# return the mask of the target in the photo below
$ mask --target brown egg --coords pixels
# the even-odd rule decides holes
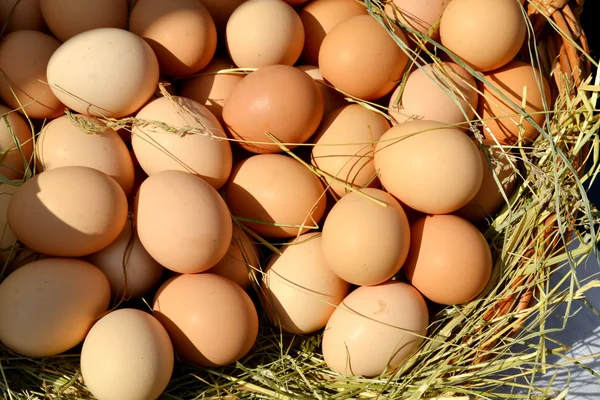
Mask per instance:
[[[348,104],[343,95],[328,84],[324,79],[318,67],[309,65],[305,65],[301,66],[297,66],[297,68],[305,72],[315,80],[323,98],[324,103],[323,120],[325,118],[338,108]]]
[[[138,161],[148,176],[166,170],[178,170],[196,174],[218,190],[226,181],[230,174],[232,166],[231,146],[227,140],[222,126],[213,114],[205,107],[199,103],[184,97],[175,96],[170,98],[162,97],[151,102],[142,108],[136,116],[138,121],[132,129],[132,146]],[[168,125],[170,129],[181,129],[181,131],[171,131],[156,123]],[[189,132],[190,128],[194,128],[197,132]]]
[[[238,285],[227,279],[216,274],[204,273],[177,276],[164,283],[156,294],[153,305],[154,315],[163,325],[169,333],[175,349],[179,356],[192,363],[201,366],[225,366],[238,360],[249,352],[257,338],[258,330],[258,317],[256,309],[250,298]]]
[[[337,372],[346,376],[362,376],[370,378],[378,376],[385,372],[393,372],[401,367],[403,363],[422,343],[427,332],[429,315],[425,301],[419,292],[408,284],[400,282],[389,282],[381,285],[360,287],[347,296],[333,314],[325,328],[322,345],[324,358],[328,367]]]
[[[5,106],[0,105],[0,116],[2,116],[2,121],[0,121],[0,176],[9,180],[19,180],[23,178],[25,173],[29,168],[34,146],[32,134],[29,124],[21,115]]]
[[[110,244],[103,249],[86,257],[86,260],[101,270],[109,280],[112,298],[117,300],[124,299],[138,298],[144,296],[158,284],[163,272],[164,268],[150,256],[141,243],[137,232],[133,229],[132,221],[128,220],[119,236]]]
[[[307,63],[317,65],[320,47],[323,40],[328,32],[336,25],[354,16],[367,14],[367,10],[364,5],[354,0],[316,0],[310,2],[300,9],[298,13],[304,26],[305,32],[305,41],[302,56],[303,60]]]
[[[15,258],[18,252],[17,239],[8,224],[7,218],[8,208],[14,194],[20,186],[18,186],[6,183],[0,183],[0,260],[1,264],[0,269],[1,273],[3,270],[4,264],[9,263]]]
[[[95,169],[79,166],[67,166],[46,171],[34,176],[23,184],[13,196],[8,209],[8,222],[15,235],[25,246],[47,255],[63,257],[80,257],[100,250],[115,240],[122,230],[127,218],[127,199],[122,189],[114,179]]]
[[[386,14],[391,18],[421,33],[432,37],[437,38],[439,31],[437,26],[444,10],[451,0],[432,0],[428,1],[416,0],[391,0],[386,2],[385,9]]]
[[[46,68],[51,57],[59,47],[61,43],[51,36],[41,32],[32,30],[21,30],[10,33],[4,37],[0,46],[0,69],[5,77],[0,80],[0,96],[11,109],[16,109],[32,118],[55,118],[63,112],[64,106],[52,91],[47,83]]]
[[[478,94],[475,79],[463,68],[456,63],[444,62],[442,68],[435,64],[428,64],[413,71],[404,84],[399,85],[392,95],[389,104],[389,113],[399,124],[411,120],[426,120],[437,121],[449,125],[456,125],[473,119],[478,101]]]
[[[359,15],[342,22],[335,26],[327,35],[322,43],[319,54],[318,65],[325,79],[344,92],[364,100],[372,100],[380,98],[392,91],[404,72],[408,60],[407,56],[382,25],[372,15]],[[395,33],[397,37],[406,42],[404,34],[397,27]]]
[[[135,223],[140,240],[143,246],[154,259],[166,268],[179,273],[196,273],[208,270],[224,257],[232,239],[232,224],[230,214],[224,201],[215,189],[199,177],[185,172],[173,170],[165,170],[154,174],[144,181],[139,190],[135,207]]]
[[[237,7],[228,20],[226,30],[226,43],[229,54],[234,63],[241,68],[259,68],[276,64],[293,65],[299,59],[304,43],[304,30],[302,22],[296,12],[291,6],[280,0],[247,0]]]
[[[232,240],[225,256],[213,267],[209,271],[210,273],[217,274],[229,279],[244,289],[248,289],[252,286],[252,282],[260,270],[259,257],[259,250],[255,242],[238,225],[234,224],[233,229]]]
[[[517,181],[517,175],[512,166],[508,155],[500,150],[488,148],[487,152],[490,159],[489,162],[481,152],[484,169],[483,180],[480,189],[473,199],[466,205],[459,210],[458,214],[467,220],[476,222],[490,217],[498,211],[505,203],[504,194],[508,199],[515,188]],[[499,188],[496,178],[500,182],[501,186]]]
[[[104,0],[100,1],[78,0],[39,0],[40,8],[44,19],[50,30],[56,38],[63,42],[78,34],[92,29],[108,27],[125,29],[127,24],[127,17],[128,11],[127,0]]]
[[[290,149],[308,140],[318,127],[322,119],[324,107],[323,97],[315,81],[309,76],[297,68],[284,65],[275,65],[262,68],[244,77],[230,95],[223,109],[223,118],[227,128],[234,139],[246,141],[237,143],[247,150],[256,153],[276,153],[282,151],[281,147],[273,142],[266,133],[269,133]]]
[[[365,189],[358,193],[349,193],[336,203],[328,215],[323,226],[323,254],[328,264],[335,273],[343,279],[355,285],[377,285],[390,279],[400,270],[408,254],[410,242],[410,229],[407,217],[402,207],[390,194],[378,189]],[[374,203],[373,198],[386,205]]]
[[[523,13],[522,7],[514,0],[452,0],[444,10],[440,23],[440,37],[442,45],[458,56],[475,70],[482,71],[490,71],[501,67],[513,59],[519,51],[525,40],[526,34],[526,17]]]
[[[46,357],[60,354],[81,343],[97,318],[108,309],[110,298],[110,290],[108,282],[101,272],[89,263],[75,259],[53,258],[32,262],[20,268],[7,277],[0,285],[0,309],[11,311],[0,313],[0,341],[12,351],[30,357]]]
[[[337,276],[331,269],[324,258],[322,250],[322,236],[318,233],[307,233],[299,237],[280,249],[281,254],[275,254],[271,259],[265,270],[262,281],[262,295],[270,320],[285,331],[300,334],[309,334],[325,327],[331,315],[348,293],[351,285]]]
[[[540,127],[544,128],[544,124],[547,117],[545,110],[550,106],[551,96],[548,82],[537,69],[526,63],[514,61],[502,68],[484,75],[484,79],[489,83],[482,84],[482,95],[480,99],[479,112],[484,120],[485,125],[483,129],[486,144],[496,144],[496,140],[500,144],[512,145],[517,143],[520,137],[519,128],[521,124],[524,131],[522,135],[525,144],[530,143],[540,134],[531,122],[522,117],[520,112],[523,102],[523,93],[526,93],[525,111]],[[503,96],[507,97],[511,102],[517,105],[518,109],[509,103]],[[543,91],[539,88],[543,84]]]
[[[230,179],[224,188],[224,196],[233,215],[241,218],[239,221],[262,236],[277,238],[289,238],[304,233],[320,221],[325,211],[326,199],[323,186],[317,177],[298,161],[286,155],[271,154],[253,156],[240,162],[235,166]]]
[[[167,75],[179,77],[193,74],[199,71],[209,63],[215,53],[217,44],[217,34],[214,22],[207,8],[197,0],[139,0],[132,10],[129,22],[129,30],[147,41],[155,52],[159,62],[161,72]]]
[[[118,182],[127,196],[130,193],[134,182],[134,167],[127,146],[116,132],[110,128],[101,129],[107,124],[93,117],[81,115],[76,115],[78,127],[68,116],[64,115],[51,121],[45,125],[37,139],[36,148],[37,166],[42,170],[49,170],[66,166],[82,166],[96,169],[110,176]]]
[[[337,109],[326,119],[322,123],[313,140],[316,145],[312,148],[311,163],[327,174],[325,178],[331,189],[340,198],[350,191],[344,184],[350,185],[355,188],[361,188],[367,186],[375,186],[379,184],[373,161],[375,146],[380,137],[390,128],[388,121],[381,114],[367,109],[357,104],[350,104]]]
[[[468,221],[455,215],[436,215],[422,217],[411,225],[411,242],[409,255],[403,268],[410,283],[426,297],[432,301],[440,304],[451,305],[463,304],[476,298],[484,289],[490,280],[492,272],[492,256],[489,246],[480,231]]]
[[[200,0],[201,3],[207,8],[211,15],[214,21],[219,38],[224,35],[227,23],[231,15],[238,6],[242,4],[246,0]]]
[[[232,92],[245,75],[240,73],[217,73],[218,71],[236,68],[232,63],[224,59],[213,59],[209,65],[201,71],[199,75],[195,76],[184,82],[181,88],[180,95],[187,98],[194,100],[203,105],[223,124],[222,113],[224,105]]]
[[[33,30],[44,31],[46,27],[40,8],[40,0],[0,0],[0,26],[4,27],[4,35],[18,30]]]
[[[457,210],[467,204],[479,191],[483,177],[483,167],[478,149],[471,139],[459,128],[447,128],[442,123],[430,121],[412,121],[394,126],[382,136],[376,147],[374,161],[383,187],[393,195],[413,209],[430,214],[446,214]]]

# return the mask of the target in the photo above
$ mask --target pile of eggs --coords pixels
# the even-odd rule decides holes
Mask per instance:
[[[262,323],[296,334],[323,332],[322,349],[325,364],[342,375],[372,377],[398,369],[426,338],[430,304],[461,305],[482,296],[492,277],[492,252],[480,230],[515,188],[517,168],[500,146],[533,141],[544,122],[550,95],[540,72],[517,57],[526,40],[526,13],[518,0],[392,0],[381,11],[405,26],[384,26],[356,0],[106,0],[24,0],[0,2],[0,19],[6,25],[0,51],[1,164],[0,215],[4,280],[0,284],[0,342],[12,351],[30,357],[50,357],[67,351],[82,343],[81,366],[84,382],[97,399],[156,398],[168,387],[176,357],[200,367],[232,365],[252,352]],[[415,32],[432,36],[456,56],[416,67],[411,61]],[[114,306],[143,296],[150,297],[151,310]],[[484,121],[479,141],[473,133],[475,117]],[[460,63],[484,76],[481,84]]]

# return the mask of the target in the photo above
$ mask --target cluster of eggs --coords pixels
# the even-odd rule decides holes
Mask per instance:
[[[389,0],[377,18],[356,0],[137,0],[86,1],[22,0],[8,13],[0,2],[0,18],[12,15],[0,47],[0,97],[6,105],[0,105],[1,192],[2,257],[10,273],[0,284],[0,341],[11,350],[34,358],[60,354],[83,342],[81,365],[85,384],[98,399],[157,398],[166,387],[173,371],[174,354],[197,366],[224,366],[247,356],[257,339],[261,309],[271,323],[289,333],[309,334],[323,330],[322,351],[327,366],[341,374],[371,377],[400,368],[408,356],[424,342],[429,322],[428,301],[445,305],[461,305],[482,295],[492,276],[492,252],[476,224],[498,211],[516,185],[516,168],[507,151],[497,147],[533,140],[546,119],[545,109],[550,100],[548,85],[535,67],[516,58],[526,39],[526,13],[518,0]],[[440,41],[454,56],[413,67],[415,32]],[[153,295],[152,314],[131,307],[109,312],[111,302]],[[474,118],[483,121],[481,147],[468,129]],[[384,15],[405,26],[386,25]]]

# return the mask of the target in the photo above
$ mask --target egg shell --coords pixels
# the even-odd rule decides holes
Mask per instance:
[[[0,175],[9,180],[15,180],[22,179],[29,166],[32,156],[34,147],[32,133],[29,125],[21,115],[0,104],[0,116],[2,116],[0,123],[0,154],[2,154],[0,164]]]
[[[482,93],[479,106],[479,113],[484,121],[483,133],[485,137],[484,144],[498,144],[513,145],[517,143],[520,137],[519,126],[522,122],[523,133],[522,138],[525,144],[531,143],[540,133],[531,122],[522,117],[520,112],[523,102],[523,93],[526,93],[525,111],[542,129],[547,118],[546,109],[550,106],[551,96],[550,89],[547,79],[541,75],[540,71],[528,64],[518,61],[514,61],[501,68],[484,75],[484,79],[489,83],[482,83]],[[507,97],[518,109],[509,103],[503,96]]]
[[[354,0],[316,0],[308,3],[298,11],[305,30],[305,40],[302,55],[302,59],[309,64],[317,65],[320,47],[327,33],[336,25],[354,16],[367,14],[367,10],[364,5]]]
[[[40,8],[39,0],[0,0],[0,26],[4,26],[4,35],[18,30],[33,30],[44,31],[46,27]]]
[[[526,38],[526,17],[520,5],[514,0],[452,0],[444,10],[440,23],[440,36],[441,44],[449,50],[457,55],[466,63],[474,69],[480,71],[490,71],[501,67],[511,61],[518,53]]]
[[[323,120],[338,108],[348,104],[345,99],[344,96],[323,79],[323,77],[318,67],[310,65],[297,66],[297,68],[305,72],[315,80],[323,98],[324,103]]]
[[[430,121],[411,121],[394,126],[382,136],[376,147],[374,160],[376,169],[383,187],[401,201],[417,211],[432,214],[446,214],[457,210],[467,204],[479,191],[483,177],[483,167],[478,149],[469,137],[458,128],[447,128],[442,123]]]
[[[152,49],[143,39],[128,31],[115,28],[98,28],[81,33],[64,42],[49,60],[47,70],[47,80],[54,94],[69,108],[79,113],[110,118],[118,118],[130,115],[142,107],[153,94],[158,83],[159,69],[156,57]]]
[[[205,107],[196,101],[180,96],[160,97],[149,103],[137,113],[136,118],[139,122],[135,124],[132,130],[132,146],[138,161],[144,170],[149,176],[165,170],[177,170],[196,174],[218,190],[226,181],[230,174],[232,166],[231,146],[227,140],[223,140],[226,136],[223,128],[215,116]],[[165,124],[171,129],[181,129],[175,133],[155,123]],[[194,128],[197,132],[190,132],[190,128]]]
[[[0,260],[2,264],[9,263],[14,259],[18,252],[17,239],[8,224],[7,218],[8,208],[14,194],[20,186],[7,183],[0,183]],[[1,268],[0,271],[4,271]]]
[[[224,201],[215,189],[199,177],[182,171],[166,170],[152,175],[143,182],[138,193],[135,206],[135,223],[140,240],[143,246],[154,259],[166,268],[179,273],[196,273],[208,270],[224,257],[232,239],[232,224],[230,214]]]
[[[439,21],[444,11],[450,0],[395,0],[386,2],[385,9],[386,14],[392,19],[402,24],[406,25],[420,33],[425,34],[433,38],[437,38],[439,33]]]
[[[260,270],[259,256],[260,256],[258,247],[254,241],[238,225],[234,224],[231,243],[225,256],[213,267],[208,272],[219,275],[231,280],[245,290],[252,287],[252,282],[256,280],[256,276]]]
[[[350,291],[350,284],[337,276],[331,269],[324,258],[322,250],[322,236],[318,233],[308,233],[298,237],[280,249],[281,254],[276,254],[271,258],[263,276],[261,294],[269,317],[273,323],[288,332],[299,334],[308,334],[324,328],[335,309]]]
[[[244,75],[239,73],[218,73],[218,71],[236,68],[232,63],[224,59],[216,58],[197,75],[184,82],[181,88],[180,95],[196,101],[205,106],[211,113],[215,115],[221,124],[224,124],[222,117],[223,106],[230,95]]]
[[[81,355],[81,371],[86,386],[97,400],[134,400],[157,399],[167,387],[173,371],[174,363],[174,351],[168,334],[164,328],[152,315],[136,309],[122,309],[112,312],[103,317],[92,327],[83,344]]]
[[[332,271],[341,278],[355,285],[376,285],[391,279],[401,268],[408,254],[411,234],[408,219],[402,207],[390,194],[378,189],[364,189],[359,193],[349,193],[337,202],[330,211],[323,225],[323,254]],[[384,204],[377,204],[374,200]]]
[[[248,353],[253,346],[258,334],[258,317],[256,309],[247,293],[233,282],[218,275],[207,273],[182,275],[172,278],[163,284],[157,293],[153,305],[153,314],[165,327],[179,356],[192,363],[201,366],[225,366],[238,360]]]
[[[439,304],[452,305],[462,304],[472,300],[481,294],[491,278],[492,270],[492,257],[490,248],[481,232],[473,225],[463,218],[453,215],[435,215],[422,217],[411,225],[411,242],[409,255],[403,268],[411,284],[430,300]]]
[[[14,194],[8,209],[8,223],[17,238],[25,245],[36,251],[49,255],[63,257],[77,257],[87,255],[100,250],[112,242],[122,230],[127,218],[127,199],[122,189],[114,179],[97,170],[88,167],[68,166],[45,171],[26,181]]]
[[[39,4],[42,15],[47,25],[54,36],[63,42],[78,34],[92,29],[108,27],[126,29],[128,11],[127,0],[104,0],[100,1],[78,0],[39,0]]]
[[[359,15],[346,20],[336,25],[326,36],[322,43],[319,53],[318,65],[324,78],[337,88],[351,95],[364,100],[374,100],[382,97],[392,91],[403,74],[408,61],[408,57],[380,23],[370,15]],[[401,40],[406,42],[406,38],[397,26],[394,33]]]
[[[164,268],[150,256],[143,246],[137,233],[133,228],[132,221],[128,220],[119,236],[110,244],[98,252],[89,255],[85,259],[103,272],[108,279],[111,287],[111,295],[113,299],[129,299],[142,297],[152,290],[160,281]]]
[[[66,351],[82,342],[95,321],[109,307],[110,291],[108,282],[102,273],[92,265],[78,259],[50,258],[30,263],[20,268],[7,277],[0,285],[0,309],[11,311],[0,313],[0,341],[12,351],[30,357],[44,357],[56,355]]]
[[[40,171],[53,169],[66,166],[82,166],[96,169],[112,177],[121,187],[127,196],[130,193],[134,182],[134,167],[127,146],[117,133],[112,128],[107,128],[105,123],[91,116],[79,115],[73,115],[76,121],[72,120],[69,116],[64,115],[51,121],[45,125],[37,139],[36,148],[37,165]]]
[[[316,145],[312,148],[311,159],[312,164],[327,174],[325,178],[331,189],[339,198],[349,192],[344,183],[357,189],[367,186],[378,186],[379,184],[373,161],[375,146],[380,137],[391,127],[385,117],[378,113],[367,109],[357,104],[350,104],[335,110],[327,119],[323,121],[313,140]]]
[[[51,36],[41,32],[32,30],[19,30],[6,35],[0,44],[0,69],[5,77],[0,81],[0,98],[12,109],[18,109],[20,113],[25,114],[32,118],[55,118],[63,112],[64,106],[46,83],[47,79],[46,68],[52,56],[59,47],[61,43]]]
[[[477,109],[478,99],[477,85],[473,76],[456,63],[444,62],[442,67],[432,64],[427,64],[411,72],[404,85],[399,85],[393,93],[389,103],[389,113],[399,124],[411,120],[426,120],[437,121],[449,125],[456,125],[472,120]],[[466,127],[466,124],[460,125]]]
[[[317,177],[298,161],[286,155],[272,154],[254,155],[240,162],[235,166],[230,179],[224,188],[224,197],[231,211],[234,216],[244,218],[239,221],[260,235],[275,238],[290,238],[308,231],[309,227],[317,224],[323,216],[326,205],[326,199],[323,186]],[[256,220],[264,223],[249,221]]]
[[[322,346],[324,359],[328,367],[337,372],[346,376],[376,377],[386,372],[392,372],[400,368],[405,360],[420,346],[427,331],[429,315],[425,300],[415,288],[403,282],[388,282],[377,286],[362,286],[350,293],[332,315],[324,331]]]
[[[129,24],[130,31],[145,39],[153,49],[159,62],[161,72],[167,75],[179,77],[193,74],[199,71],[207,65],[215,54],[217,43],[217,33],[213,19],[206,7],[199,0],[139,0],[135,5],[131,13]]]
[[[261,68],[249,74],[240,81],[225,103],[222,115],[227,128],[234,139],[244,141],[235,143],[254,153],[281,153],[282,149],[278,144],[268,144],[274,141],[265,133],[269,133],[290,149],[307,141],[320,125],[324,109],[324,101],[316,82],[300,69],[285,65],[274,65]]]
[[[213,19],[216,27],[217,33],[219,36],[224,35],[227,23],[231,15],[238,6],[247,0],[200,0],[201,3],[207,8]]]
[[[296,11],[288,4],[280,0],[248,0],[239,5],[231,15],[227,23],[226,32],[226,42],[229,55],[235,64],[240,68],[259,68],[271,65],[281,64],[290,66],[296,63],[302,51],[304,44],[304,27]]]

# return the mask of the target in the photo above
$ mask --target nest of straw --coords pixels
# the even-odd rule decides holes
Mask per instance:
[[[519,57],[539,68],[551,84],[553,102],[545,126],[539,126],[523,111],[520,117],[533,123],[541,134],[531,145],[494,146],[510,159],[519,180],[518,186],[499,213],[485,225],[484,232],[494,254],[494,275],[483,295],[464,305],[439,308],[432,314],[427,339],[396,373],[371,379],[342,377],[327,368],[320,352],[320,334],[304,336],[287,334],[276,328],[263,316],[257,343],[250,353],[234,365],[222,368],[198,368],[181,362],[177,363],[172,380],[163,397],[169,399],[215,398],[313,399],[465,399],[477,397],[492,398],[561,398],[566,394],[535,386],[535,375],[556,368],[563,368],[573,360],[558,364],[550,364],[546,357],[562,353],[566,349],[548,339],[547,317],[563,307],[565,321],[574,302],[585,301],[586,292],[599,284],[596,280],[582,281],[577,278],[576,270],[593,251],[598,240],[596,229],[599,215],[587,199],[586,190],[599,173],[597,132],[600,120],[595,112],[600,90],[600,78],[578,21],[583,9],[583,0],[528,0],[525,9],[529,13],[528,39]],[[59,399],[92,399],[81,378],[78,348],[56,357],[37,359],[22,357],[2,348],[0,352],[0,399],[48,398]],[[416,46],[409,47],[393,33],[392,22],[383,11],[383,1],[365,0],[365,6],[409,55],[412,63],[422,65],[448,57],[471,73],[478,82],[486,79],[430,38],[401,24]],[[109,127],[130,129],[131,124],[161,124],[150,121],[100,118]],[[105,129],[69,114],[73,122],[88,132]],[[347,100],[384,114],[387,110],[378,105],[347,96]],[[469,123],[473,136],[480,139],[479,128],[485,121],[477,118]],[[160,127],[178,133],[209,134],[199,129]],[[272,251],[278,251],[273,245],[254,234],[254,238]],[[285,144],[279,143],[283,151],[301,161]],[[323,173],[309,164],[303,164],[322,178]],[[562,270],[558,281],[549,279],[558,269]],[[260,271],[255,271],[256,284],[260,279]],[[243,74],[249,71],[223,71]],[[161,95],[170,96],[163,87]]]

